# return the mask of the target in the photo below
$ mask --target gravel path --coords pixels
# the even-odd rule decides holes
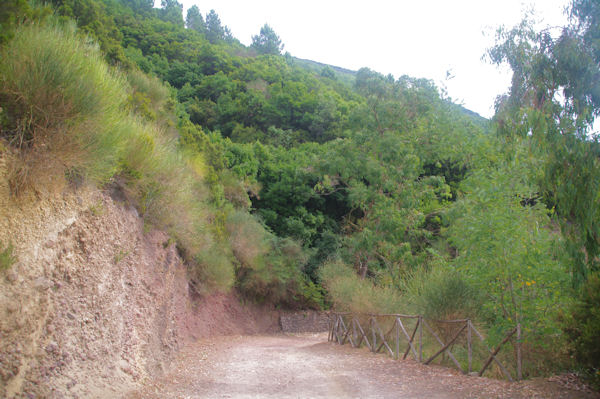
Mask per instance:
[[[384,355],[375,355],[364,349],[355,349],[328,343],[326,334],[303,334],[296,335],[241,336],[215,337],[201,340],[182,351],[171,373],[159,380],[149,382],[144,390],[126,395],[130,399],[151,398],[356,398],[586,398],[594,398],[598,396],[564,389],[557,384],[543,380],[513,383],[484,378],[465,376],[451,369],[435,366],[426,366],[410,360],[396,361]]]

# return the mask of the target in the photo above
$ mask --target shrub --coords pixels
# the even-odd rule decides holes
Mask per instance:
[[[6,270],[10,268],[17,260],[14,254],[14,249],[13,244],[9,242],[7,246],[4,249],[0,250],[0,271]],[[4,246],[2,242],[0,242],[0,248],[3,248]]]
[[[193,284],[200,295],[205,294],[215,290],[220,291],[227,291],[234,285],[235,279],[231,253],[227,247],[222,245],[214,244],[212,246],[198,254],[196,258],[196,263],[190,267],[190,276]]]
[[[192,262],[201,251],[210,248],[212,241],[208,229],[210,213],[207,205],[204,201],[208,196],[202,181],[183,153],[179,151],[174,140],[166,137],[159,128],[152,124],[129,118],[129,136],[125,142],[119,165],[120,171],[117,179],[122,185],[130,201],[135,204],[145,222],[154,227],[166,230],[177,242],[186,260]]]
[[[439,266],[429,271],[422,268],[417,270],[407,277],[404,287],[404,292],[406,300],[413,312],[421,314],[428,318],[442,320],[469,318],[476,319],[482,302],[480,292],[469,284],[457,271],[448,266]]]
[[[132,90],[128,100],[129,109],[148,120],[156,122],[162,129],[173,133],[176,123],[176,119],[174,113],[174,107],[175,103],[167,86],[156,77],[147,75],[139,70],[133,69],[127,73],[126,78]]]
[[[600,276],[597,274],[589,277],[581,291],[580,300],[574,303],[565,311],[560,314],[560,320],[562,324],[562,328],[570,341],[571,351],[578,363],[586,368],[592,378],[592,382],[598,387],[600,386]]]
[[[227,219],[226,226],[231,247],[238,264],[236,274],[240,291],[245,295],[260,302],[269,302],[289,307],[306,306],[318,308],[322,305],[322,298],[314,286],[307,279],[302,270],[307,261],[306,255],[300,244],[290,238],[279,238],[269,232],[251,215],[243,211],[233,211]]]
[[[119,145],[124,129],[122,108],[126,98],[125,83],[123,78],[108,68],[98,49],[77,38],[72,24],[62,27],[48,24],[40,25],[32,24],[18,28],[14,38],[0,51],[0,104],[4,113],[2,132],[9,144],[17,150],[9,165],[9,177],[12,194],[18,194],[29,187],[39,190],[62,184],[66,173],[97,181],[105,181],[114,173],[119,150]]]
[[[333,304],[334,309],[342,311],[350,311],[358,313],[397,313],[402,311],[402,299],[397,290],[390,287],[382,287],[374,285],[370,280],[364,279],[360,279],[351,267],[339,261],[335,261],[324,264],[319,271],[321,279]]]

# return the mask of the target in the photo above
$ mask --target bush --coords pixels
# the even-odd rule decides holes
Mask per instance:
[[[150,226],[167,231],[177,242],[185,259],[189,262],[195,262],[197,257],[204,251],[210,251],[213,241],[209,227],[212,214],[210,207],[207,203],[208,195],[201,176],[197,174],[198,164],[201,160],[188,158],[177,148],[175,140],[167,137],[156,125],[129,118],[129,136],[125,142],[119,165],[120,171],[117,178],[131,202],[135,205],[146,223]],[[224,279],[218,278],[219,282],[212,282],[222,289]],[[231,273],[231,267],[225,273]]]
[[[0,105],[3,110],[2,134],[16,151],[9,164],[9,181],[12,193],[18,194],[30,187],[38,191],[61,185],[66,175],[83,177],[95,181],[105,181],[114,173],[121,139],[125,133],[122,109],[126,99],[126,83],[122,77],[108,68],[98,49],[77,38],[73,26],[31,25],[18,28],[14,38],[0,51]]]
[[[592,381],[596,387],[600,387],[600,276],[597,274],[589,277],[586,283],[582,288],[580,300],[571,305],[567,310],[561,313],[559,318],[562,324],[562,328],[570,341],[571,351],[578,363],[583,366],[592,378]]]
[[[238,264],[236,274],[240,291],[245,295],[260,302],[268,302],[288,307],[307,307],[320,308],[323,303],[320,293],[301,271],[307,261],[306,255],[300,244],[289,238],[279,238],[269,232],[251,215],[243,211],[233,211],[227,219],[226,226],[230,244]]]
[[[216,290],[226,292],[234,285],[235,279],[231,254],[227,247],[221,245],[213,244],[210,248],[199,253],[196,257],[196,263],[190,269],[190,277],[198,293],[202,295]]]
[[[476,319],[482,302],[481,296],[478,290],[470,285],[459,273],[449,266],[439,266],[430,271],[419,269],[407,277],[404,287],[405,298],[412,311],[423,315],[428,318],[442,320],[469,318]]]
[[[128,82],[132,89],[128,101],[129,109],[139,115],[143,116],[146,120],[155,122],[163,129],[173,133],[176,123],[176,119],[174,115],[174,108],[175,104],[168,87],[156,77],[150,76],[138,70],[134,69],[127,73],[126,77]]]
[[[320,270],[320,277],[326,289],[334,309],[341,311],[350,311],[358,313],[397,313],[403,310],[402,298],[396,290],[390,287],[379,287],[375,285],[369,280],[359,278],[351,267],[339,261],[335,261],[324,264]]]

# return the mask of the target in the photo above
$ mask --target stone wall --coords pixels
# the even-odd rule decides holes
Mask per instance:
[[[328,331],[328,325],[329,315],[325,312],[319,312],[311,310],[304,310],[306,311],[289,312],[285,312],[280,315],[280,322],[282,331],[289,333],[314,332],[324,332]]]

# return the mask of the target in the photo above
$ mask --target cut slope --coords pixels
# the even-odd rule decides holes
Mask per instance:
[[[0,397],[111,397],[136,387],[164,372],[178,348],[189,340],[213,334],[236,333],[243,334],[277,330],[278,315],[270,310],[242,306],[236,296],[219,294],[204,299],[196,298],[189,288],[186,268],[167,235],[156,230],[145,234],[143,223],[133,208],[114,201],[108,194],[89,189],[58,195],[50,199],[13,202],[9,198],[6,185],[0,185],[0,241],[13,240],[19,262],[0,276]]]

